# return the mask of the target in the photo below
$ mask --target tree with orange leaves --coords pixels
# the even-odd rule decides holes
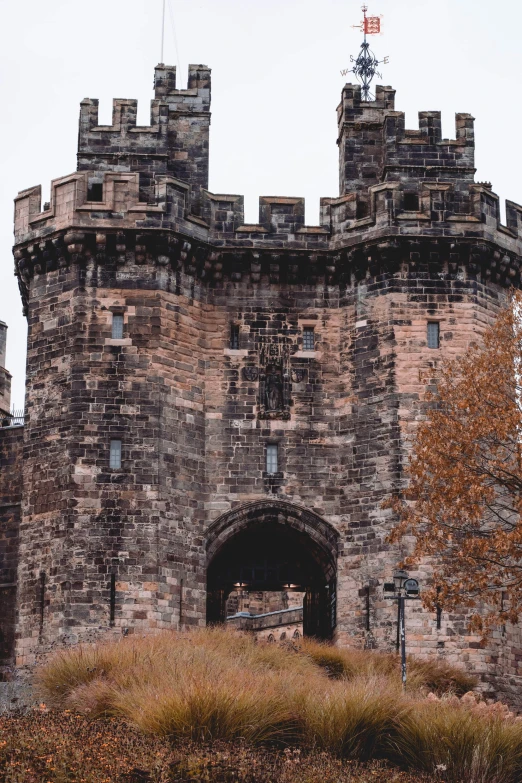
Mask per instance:
[[[431,398],[426,420],[418,427],[409,464],[406,470],[407,489],[386,504],[397,513],[400,520],[389,538],[397,542],[405,535],[415,535],[416,542],[409,563],[428,557],[434,568],[432,587],[425,592],[425,604],[432,610],[441,603],[447,611],[462,606],[472,610],[472,628],[485,630],[497,622],[516,621],[522,610],[522,340],[522,294],[514,293],[510,302],[486,331],[481,345],[472,345],[466,355],[445,365],[438,383],[437,395]]]

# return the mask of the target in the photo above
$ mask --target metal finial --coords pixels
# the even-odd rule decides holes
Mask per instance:
[[[364,17],[360,25],[353,25],[364,32],[364,39],[361,45],[361,50],[357,58],[350,56],[350,61],[354,63],[353,68],[342,70],[340,75],[345,76],[349,73],[353,73],[360,82],[362,86],[361,95],[364,101],[373,100],[373,96],[370,90],[370,85],[376,74],[379,78],[383,78],[376,68],[381,64],[387,64],[389,60],[388,56],[379,61],[374,55],[367,40],[367,36],[381,33],[381,17],[377,16],[369,17],[366,15],[368,10],[367,6],[363,4],[362,9]]]

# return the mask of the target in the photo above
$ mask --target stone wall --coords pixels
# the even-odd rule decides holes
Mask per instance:
[[[203,364],[197,354],[198,335],[202,330],[201,305],[165,292],[102,289],[102,278],[94,286],[89,270],[72,269],[42,276],[29,303],[29,364],[36,372],[28,381],[28,445],[24,462],[25,486],[20,575],[20,663],[32,662],[35,636],[44,647],[58,641],[77,641],[80,635],[137,624],[149,629],[177,626],[181,605],[184,623],[201,622],[201,606],[204,602],[204,554],[189,543],[189,535],[201,534],[197,513],[204,506],[203,459]],[[109,466],[110,441],[115,439],[122,441],[121,470]],[[112,314],[124,314],[124,339],[112,339]],[[43,600],[43,623],[35,616],[34,605]],[[195,614],[192,590],[197,589],[199,612]],[[73,558],[64,556],[64,550],[75,553]]]
[[[0,427],[0,679],[7,677],[14,660],[15,624],[17,589],[17,570],[19,562],[19,532],[21,515],[22,483],[22,455],[24,427]]]
[[[27,488],[22,542],[20,630],[30,648],[38,631],[34,610],[45,578],[42,644],[60,638],[76,641],[78,632],[111,627],[111,610],[116,627],[174,628],[181,624],[204,622],[205,554],[201,546],[207,525],[218,516],[255,499],[276,498],[313,510],[339,532],[337,639],[353,643],[366,629],[364,588],[372,590],[372,617],[366,635],[369,645],[388,646],[394,642],[389,610],[376,587],[389,577],[401,555],[385,542],[392,522],[380,504],[399,483],[412,427],[423,415],[423,398],[432,386],[442,358],[464,352],[494,314],[504,290],[469,279],[442,279],[435,269],[412,280],[406,275],[369,278],[338,293],[305,286],[273,286],[263,280],[258,288],[231,282],[212,290],[190,288],[190,279],[169,273],[156,279],[167,291],[133,287],[151,271],[131,263],[123,272],[87,265],[83,271],[75,266],[40,276],[30,303],[29,362],[37,370],[29,383],[28,445],[24,467]],[[288,380],[287,408],[272,417],[260,418],[266,365],[280,359]],[[427,319],[440,321],[442,347],[435,351],[426,347]],[[108,467],[110,439],[123,441],[123,469],[115,471]],[[279,445],[279,473],[266,474],[267,444]],[[314,326],[315,351],[302,351],[303,327]],[[112,315],[124,314],[124,337],[111,339]],[[441,647],[428,626],[418,649]],[[230,349],[230,324],[239,326],[239,349]],[[79,555],[59,568],[65,546]],[[111,600],[111,577],[115,576],[115,598]],[[46,442],[46,458],[42,461],[41,440]],[[30,534],[35,525],[40,533],[38,541]]]

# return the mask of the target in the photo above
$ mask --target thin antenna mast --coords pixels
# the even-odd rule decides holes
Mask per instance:
[[[161,45],[161,59],[160,61],[163,65],[164,61],[164,51],[165,29],[165,22],[166,4],[166,0],[163,0],[162,22]]]
[[[178,73],[182,74],[181,73],[181,64],[180,59],[179,48],[176,31],[176,27],[174,19],[174,14],[172,1],[168,0],[168,7],[170,18],[175,48],[178,68]]]

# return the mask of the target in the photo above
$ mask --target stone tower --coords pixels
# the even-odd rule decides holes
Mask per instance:
[[[11,376],[5,367],[6,359],[7,331],[7,325],[2,321],[0,321],[0,418],[10,415],[11,383]]]
[[[77,172],[53,181],[51,201],[42,212],[40,187],[24,191],[16,199],[15,264],[29,323],[27,405],[22,461],[23,489],[20,519],[16,641],[16,661],[29,664],[56,643],[94,638],[102,634],[185,627],[223,619],[226,598],[233,589],[304,591],[304,633],[377,648],[395,644],[394,619],[381,588],[404,553],[385,541],[393,520],[380,504],[399,484],[411,434],[444,357],[457,355],[478,338],[520,277],[522,207],[507,202],[507,226],[501,225],[498,200],[488,183],[475,183],[473,117],[457,114],[455,139],[442,139],[440,112],[421,112],[418,131],[407,130],[391,87],[378,87],[375,102],[361,102],[360,87],[346,84],[338,111],[340,197],[322,199],[320,226],[305,226],[303,198],[261,197],[258,224],[244,224],[243,196],[208,191],[208,145],[210,118],[210,70],[202,65],[190,66],[188,90],[176,89],[176,68],[159,65],[149,127],[136,127],[136,101],[115,100],[112,126],[98,126],[97,100],[82,101]],[[443,614],[441,623],[418,607],[409,617],[411,651],[466,660],[469,667],[492,676],[492,653],[466,634],[464,619]],[[514,674],[505,641],[499,640],[504,669]]]
[[[11,376],[6,368],[7,326],[0,320],[0,681],[5,664],[12,662],[14,649],[17,575],[21,494],[21,479],[23,430],[22,423],[23,419],[12,416],[10,412],[11,402]]]

